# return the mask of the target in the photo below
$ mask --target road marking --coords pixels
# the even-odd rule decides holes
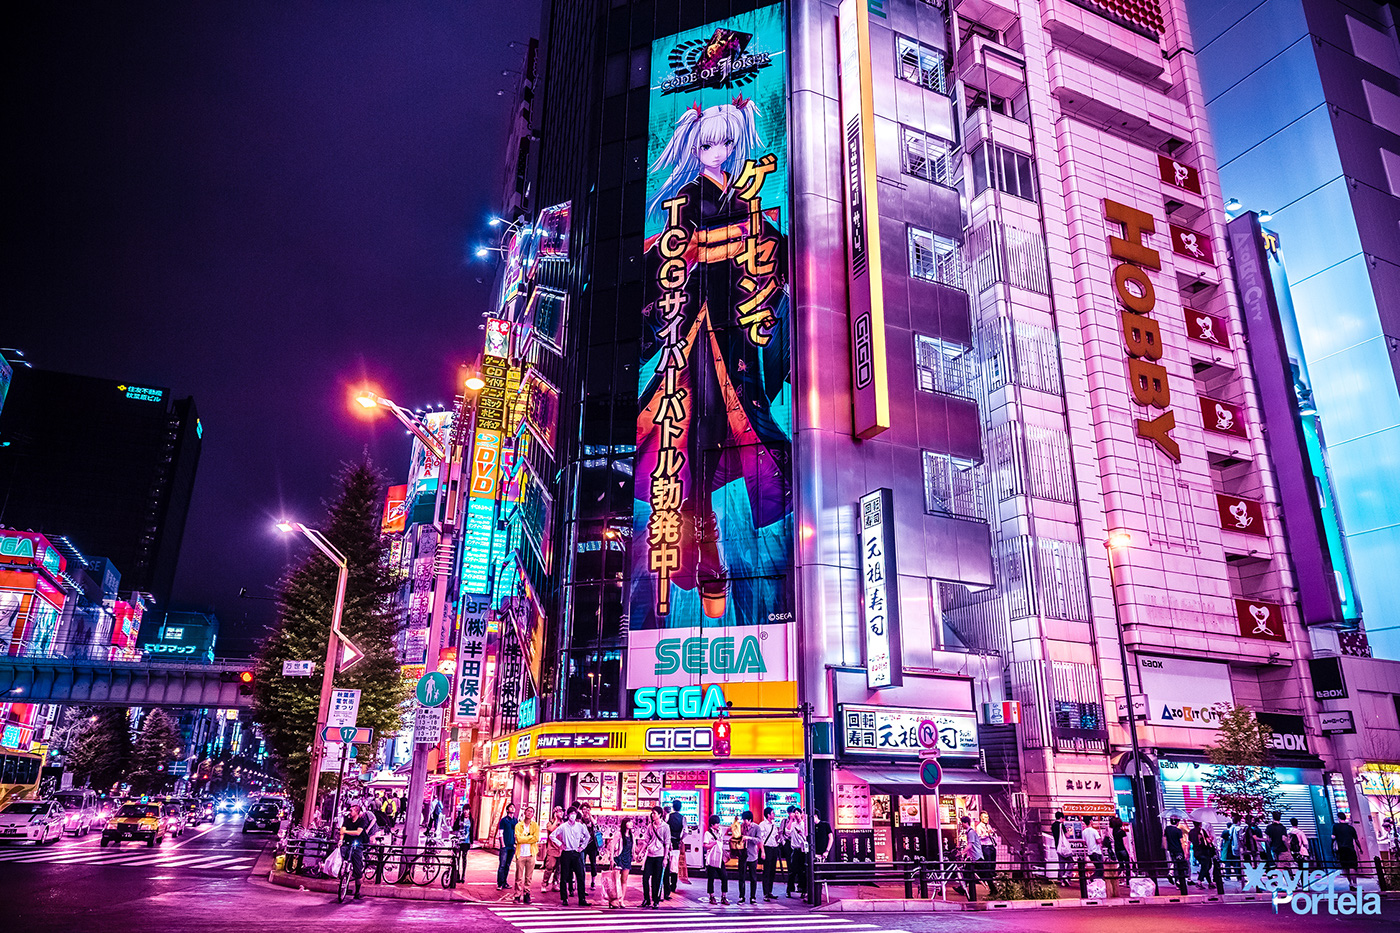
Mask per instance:
[[[497,906],[487,905],[488,909],[523,933],[552,933],[557,930],[578,933],[679,933],[702,926],[706,933],[753,933],[758,930],[774,930],[780,933],[862,933],[866,931],[886,932],[876,925],[825,915],[734,913],[732,909],[716,908],[712,910],[682,908],[677,910],[645,911],[635,908],[619,911],[600,908],[572,908],[548,906]]]

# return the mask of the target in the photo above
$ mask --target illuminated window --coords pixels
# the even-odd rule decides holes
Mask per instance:
[[[985,484],[980,463],[930,451],[923,451],[923,465],[927,512],[931,514],[944,514],[968,518],[983,519],[987,517],[984,492]]]
[[[945,140],[908,127],[901,127],[903,164],[904,172],[934,183],[950,185],[948,156],[951,144]]]
[[[962,287],[962,271],[956,241],[910,226],[909,231],[910,274],[914,277],[957,287]]]
[[[942,94],[947,94],[947,84],[944,52],[902,36],[897,36],[897,73],[901,79]]]

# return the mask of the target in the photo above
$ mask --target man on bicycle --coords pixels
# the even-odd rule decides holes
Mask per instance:
[[[350,811],[343,824],[340,832],[344,849],[343,856],[351,861],[355,885],[354,898],[360,899],[361,878],[364,868],[364,852],[373,825],[369,816],[365,814],[360,803],[356,802],[350,805]]]

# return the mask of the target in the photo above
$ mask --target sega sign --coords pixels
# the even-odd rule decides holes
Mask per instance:
[[[629,635],[628,689],[698,686],[744,682],[789,680],[790,628],[785,619],[772,618],[769,625],[667,629],[635,629]]]

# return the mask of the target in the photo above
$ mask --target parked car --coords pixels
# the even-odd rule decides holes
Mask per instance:
[[[282,809],[275,803],[264,801],[253,805],[249,810],[242,830],[244,834],[261,831],[275,833],[279,831],[282,818]]]
[[[96,793],[89,789],[71,789],[56,793],[53,799],[64,807],[63,830],[75,836],[85,835],[95,827],[100,829],[104,822]]]
[[[38,845],[57,840],[62,834],[64,809],[61,804],[51,800],[41,801],[10,801],[0,811],[0,842],[20,842],[31,841]]]
[[[125,840],[144,841],[151,847],[161,844],[169,833],[169,825],[164,813],[165,807],[158,802],[145,803],[125,803],[103,829],[100,844],[103,848],[110,843],[117,844]]]

